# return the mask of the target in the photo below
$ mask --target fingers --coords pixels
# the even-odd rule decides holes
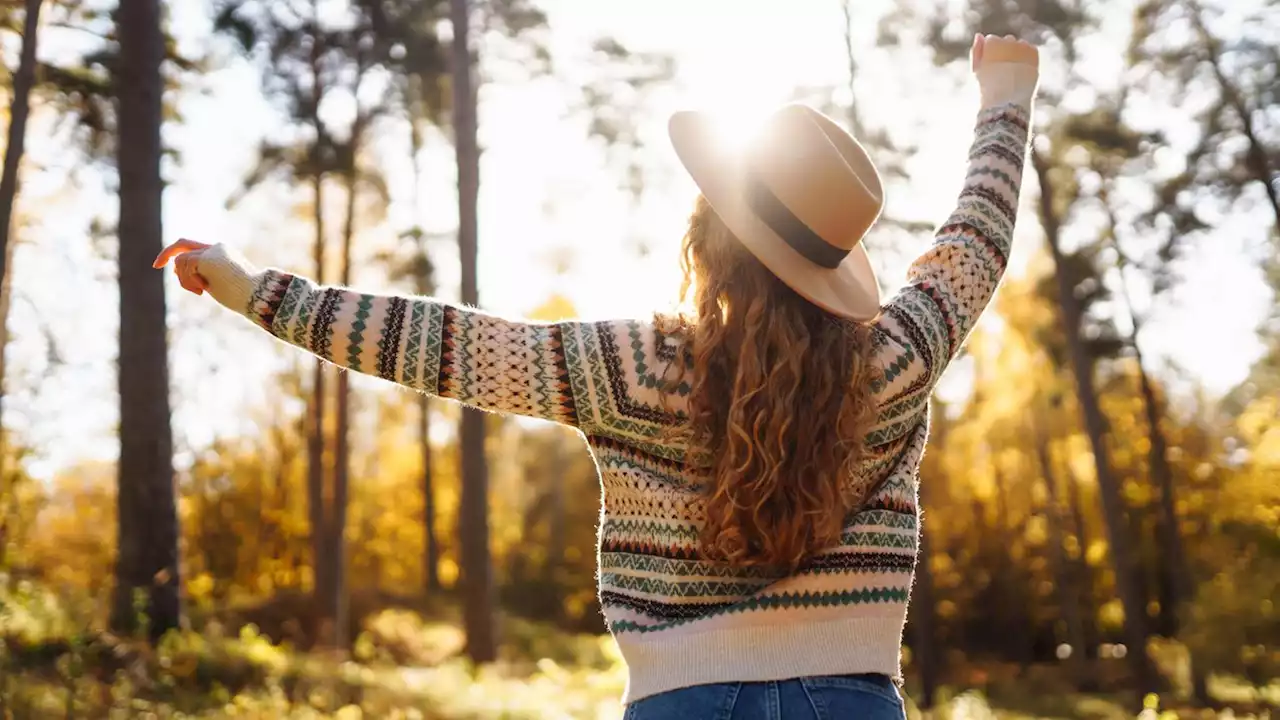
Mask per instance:
[[[178,256],[174,264],[174,270],[180,284],[184,289],[197,295],[202,295],[208,286],[204,278],[197,273],[198,261],[198,254],[183,254]]]
[[[986,37],[980,33],[975,33],[973,44],[971,50],[971,69],[976,71],[982,61]]]
[[[975,48],[979,49],[974,55],[974,67],[975,71],[985,63],[1001,63],[1008,62],[1034,65],[1038,65],[1038,49],[1030,43],[1019,39],[1014,34],[998,35],[988,34],[975,41]]]
[[[170,260],[183,254],[189,252],[207,249],[210,245],[187,239],[181,239],[162,250],[153,263],[153,268],[159,269],[167,265]]]

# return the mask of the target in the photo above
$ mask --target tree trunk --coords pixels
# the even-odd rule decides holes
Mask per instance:
[[[910,605],[910,619],[913,629],[913,655],[919,668],[921,685],[920,707],[927,710],[935,706],[940,677],[934,623],[936,601],[930,561],[932,544],[930,534],[921,522],[919,530],[918,558],[915,570],[915,578]],[[936,452],[940,452],[945,443],[947,425],[941,420],[944,410],[941,402],[934,399],[931,406],[932,423],[936,428],[932,442]],[[924,510],[936,496],[933,486],[943,481],[941,477],[920,477],[918,484],[919,519],[924,517]]]
[[[25,144],[25,131],[30,109],[30,94],[35,82],[39,17],[43,0],[26,0],[23,30],[23,41],[18,68],[12,79],[12,98],[7,142],[0,185],[0,485],[7,470],[7,449],[3,421],[4,379],[4,356],[8,343],[7,323],[10,297],[9,268],[13,255],[12,231],[14,226],[13,213],[19,188],[19,172]]]
[[[1055,264],[1060,310],[1076,382],[1077,394],[1086,431],[1090,439],[1099,491],[1116,579],[1116,588],[1124,610],[1124,637],[1136,689],[1143,694],[1156,690],[1156,679],[1146,650],[1148,637],[1146,609],[1142,601],[1118,482],[1112,471],[1106,440],[1106,421],[1099,403],[1092,374],[1092,361],[1080,336],[1081,312],[1067,276],[1063,271],[1064,257],[1059,244],[1061,223],[1053,199],[1052,184],[1047,163],[1033,147],[1032,162],[1040,183],[1040,215],[1047,241]]]
[[[1079,585],[1080,595],[1083,606],[1082,620],[1084,641],[1083,656],[1086,661],[1096,661],[1100,635],[1096,620],[1095,591],[1092,570],[1088,564],[1086,553],[1090,542],[1084,514],[1079,485],[1069,467],[1063,462],[1059,462],[1060,473],[1067,485],[1068,500],[1070,504],[1071,520],[1078,543],[1080,555],[1071,564]],[[1091,680],[1086,679],[1086,684],[1082,684],[1081,689],[1088,691],[1094,689]]]
[[[845,30],[844,35],[848,72],[848,78],[850,97],[848,116],[849,127],[853,135],[863,142],[867,140],[857,107],[855,88],[855,81],[857,74],[857,64],[853,40],[853,0],[842,0],[842,6],[845,23]]]
[[[1176,494],[1167,438],[1161,423],[1164,412],[1150,377],[1139,340],[1142,324],[1132,303],[1125,274],[1129,263],[1118,241],[1116,218],[1109,202],[1109,195],[1105,191],[1100,199],[1104,202],[1113,246],[1119,259],[1121,295],[1131,319],[1132,327],[1129,343],[1134,353],[1150,443],[1149,463],[1152,478],[1159,491],[1160,499],[1158,529],[1161,546],[1161,631],[1168,637],[1176,637],[1180,632],[1184,613],[1193,598],[1194,589],[1176,506]],[[1195,700],[1204,707],[1212,703],[1207,690],[1207,681],[1202,666],[1191,658],[1192,692]]]
[[[430,435],[431,409],[431,397],[422,393],[419,397],[419,433],[422,461],[423,524],[424,540],[423,571],[423,590],[430,595],[438,592],[441,588],[439,574],[440,554],[436,529],[436,517],[432,451]],[[425,297],[435,294],[433,270],[427,250],[425,235],[420,226],[421,168],[419,158],[423,145],[423,138],[418,126],[418,115],[423,109],[419,78],[411,76],[409,92],[414,99],[414,110],[409,123],[413,173],[413,202],[415,225],[418,231],[418,250],[421,255],[416,279],[418,292]]]
[[[118,631],[135,629],[134,590],[146,591],[148,626],[152,641],[180,623],[178,548],[179,537],[173,471],[163,274],[151,271],[150,263],[162,248],[162,216],[161,139],[164,43],[159,0],[122,0],[118,9],[119,69],[115,82],[118,106],[120,348],[119,353],[120,455],[118,470],[118,551],[112,623]]]
[[[4,486],[8,466],[7,461],[9,451],[3,426],[3,414],[2,409],[5,392],[5,384],[7,376],[6,352],[8,347],[9,335],[7,323],[10,311],[12,299],[12,283],[9,277],[0,277],[0,486]],[[16,243],[9,243],[4,249],[3,254],[7,267],[11,267]]]
[[[476,663],[493,661],[496,656],[496,641],[493,624],[494,590],[489,543],[484,416],[475,409],[464,409],[460,422],[461,486],[459,520],[465,632],[468,656]],[[462,302],[475,307],[478,303],[477,250],[478,231],[477,210],[479,183],[479,151],[477,139],[477,102],[469,44],[470,5],[468,0],[451,0],[454,120],[458,176],[459,220],[458,238],[461,263]]]
[[[550,452],[547,463],[551,470],[551,483],[548,488],[549,498],[549,540],[546,564],[543,569],[543,580],[550,587],[555,581],[559,564],[563,561],[566,543],[565,534],[566,509],[564,492],[566,468],[560,428],[552,428]],[[557,607],[563,606],[558,603]]]
[[[347,591],[348,556],[345,539],[350,473],[350,441],[349,437],[350,409],[349,372],[339,372],[337,380],[336,408],[335,453],[333,481],[333,493],[329,532],[329,549],[332,554],[331,586],[327,591],[334,613],[334,645],[345,652],[349,643],[349,595]],[[351,253],[356,221],[357,172],[355,166],[359,135],[362,130],[361,122],[358,117],[352,129],[350,166],[347,170],[347,192],[346,219],[343,235],[340,284],[345,287],[350,286]]]
[[[1049,532],[1049,557],[1051,568],[1056,580],[1055,587],[1061,612],[1066,628],[1066,641],[1072,651],[1067,664],[1074,679],[1078,684],[1084,677],[1086,640],[1079,602],[1080,593],[1074,572],[1064,556],[1063,546],[1064,542],[1062,509],[1048,441],[1044,433],[1037,427],[1036,449],[1046,491]]]
[[[326,388],[326,368],[323,360],[317,359],[315,363],[307,441],[307,491],[313,564],[313,598],[312,639],[322,646],[328,642],[333,618],[331,605],[324,591],[331,586],[330,575],[332,553],[329,548],[329,515],[326,500],[325,444]],[[316,283],[322,283],[325,272],[325,230],[323,214],[323,175],[318,172],[313,176],[315,241]]]
[[[10,111],[10,120],[2,175],[0,179],[0,280],[6,276],[8,255],[7,251],[12,227],[13,210],[18,192],[18,176],[25,145],[25,133],[30,107],[30,94],[35,82],[37,59],[38,23],[43,0],[26,0],[21,52],[18,68],[12,79],[13,94]]]
[[[432,449],[430,439],[430,398],[424,394],[419,397],[419,430],[423,469],[422,488],[424,504],[423,517],[424,539],[424,588],[428,594],[436,593],[440,590],[439,567],[439,550],[435,524],[436,518],[433,467],[432,469]]]
[[[327,369],[323,360],[316,359],[315,364],[307,442],[308,469],[307,474],[307,491],[313,566],[311,639],[322,646],[331,641],[335,610],[325,592],[332,584],[330,576],[332,551],[329,547],[329,511],[327,503],[325,457],[325,429],[327,390]],[[327,135],[325,126],[319,115],[319,108],[325,92],[321,71],[321,60],[325,48],[319,33],[312,40],[310,63],[313,83],[308,119],[315,130],[316,136],[311,167],[314,202],[314,214],[316,283],[323,284],[325,276],[326,237],[324,217],[324,182]],[[312,18],[318,17],[318,0],[312,0]]]

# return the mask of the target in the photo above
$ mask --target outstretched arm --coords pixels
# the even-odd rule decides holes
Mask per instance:
[[[587,420],[579,417],[580,401],[584,412],[590,401],[574,395],[565,344],[576,343],[584,323],[533,323],[517,322],[423,297],[375,295],[337,287],[320,287],[305,278],[273,269],[258,270],[228,247],[181,241],[157,257],[157,268],[176,257],[178,275],[184,288],[196,292],[208,291],[219,303],[247,317],[272,335],[335,364],[485,410],[529,416],[578,427]]]
[[[1010,38],[977,37],[974,46],[974,68],[982,93],[982,107],[978,116],[965,180],[954,212],[938,231],[933,243],[910,267],[907,284],[888,304],[880,322],[887,333],[909,348],[911,354],[923,359],[928,369],[927,385],[931,388],[957,353],[996,290],[1006,268],[1016,218],[1019,193],[1028,138],[1031,107],[1038,76],[1038,58],[1034,47]]]

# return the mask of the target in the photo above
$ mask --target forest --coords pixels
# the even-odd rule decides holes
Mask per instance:
[[[6,0],[0,7],[0,105],[7,108],[0,210],[0,717],[621,718],[625,666],[602,621],[595,583],[600,481],[581,435],[559,425],[484,414],[332,367],[283,345],[151,268],[159,249],[182,236],[233,245],[256,260],[332,284],[427,295],[538,320],[649,314],[675,296],[679,237],[693,194],[666,142],[666,116],[682,106],[707,102],[732,118],[795,100],[823,109],[868,146],[887,183],[888,209],[866,241],[887,294],[954,204],[976,101],[966,55],[974,32],[1015,34],[1040,46],[1043,67],[1010,273],[933,400],[932,431],[918,481],[923,531],[902,656],[910,718],[1270,718],[1280,713],[1280,8],[1277,0],[651,0]]]

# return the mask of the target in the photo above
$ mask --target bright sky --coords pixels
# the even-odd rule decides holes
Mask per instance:
[[[678,107],[697,106],[743,116],[758,115],[788,99],[797,88],[846,84],[843,14],[838,0],[546,0],[558,56],[582,58],[594,38],[612,34],[633,50],[673,53],[679,66],[678,86],[658,96],[645,130],[655,181],[638,209],[615,186],[598,149],[584,142],[583,126],[564,121],[564,87],[552,81],[486,87],[482,96],[481,305],[493,312],[527,314],[555,291],[567,296],[585,317],[643,316],[670,301],[678,282],[675,252],[694,191],[664,140],[665,117]],[[44,169],[27,175],[25,214],[39,216],[15,262],[19,297],[13,317],[15,375],[8,382],[15,396],[6,420],[45,450],[31,465],[42,476],[79,459],[113,457],[116,304],[113,268],[95,257],[83,233],[87,218],[115,202],[105,190],[69,192],[64,185],[77,156],[63,146],[34,142],[31,154]],[[252,164],[256,143],[278,117],[259,95],[257,71],[239,60],[201,81],[205,90],[183,99],[183,124],[167,128],[167,140],[183,154],[165,199],[165,233],[169,241],[185,236],[237,245],[253,260],[311,274],[310,231],[292,208],[303,198],[277,188],[257,193],[232,212],[222,207]],[[889,189],[892,209],[937,223],[946,218],[960,182],[977,100],[964,68],[935,69],[919,54],[872,49],[876,20],[892,0],[859,0],[860,96],[870,125],[914,128],[921,150],[906,186]],[[1186,284],[1158,309],[1142,340],[1149,353],[1182,366],[1213,393],[1240,382],[1259,349],[1252,333],[1270,300],[1253,267],[1262,227],[1256,214],[1226,220],[1222,232],[1188,259]],[[187,296],[170,280],[175,437],[180,449],[203,446],[217,434],[253,432],[254,420],[244,413],[272,398],[261,375],[294,355],[208,299]],[[449,232],[455,220],[452,149],[439,142],[423,155],[422,225]],[[413,222],[408,166],[400,136],[389,133],[377,140],[394,186],[387,226],[361,235],[360,247],[384,246]],[[203,0],[170,2],[180,41],[204,49],[209,25]],[[1015,273],[1043,249],[1027,192],[1015,252]],[[923,237],[878,263],[882,282],[890,288],[902,279],[906,261],[925,246]],[[1106,83],[1119,61],[1101,38],[1088,73]],[[444,296],[453,297],[457,256],[448,242],[439,245]],[[387,288],[379,267],[367,261],[354,274],[365,289]],[[45,328],[56,338],[62,364],[45,375]],[[562,278],[553,275],[551,257],[561,249],[572,254],[572,266]],[[569,60],[561,72],[577,78],[587,69]],[[964,394],[959,372],[948,392]],[[634,250],[640,242],[652,249],[645,259]],[[368,379],[359,388],[384,387]]]

